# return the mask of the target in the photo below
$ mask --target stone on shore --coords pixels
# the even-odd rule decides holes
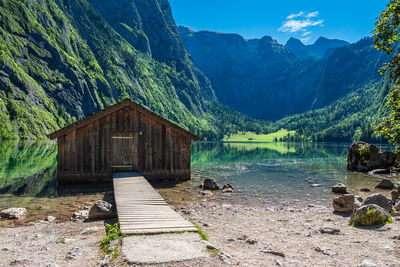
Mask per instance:
[[[358,195],[355,195],[355,208],[358,208],[362,206],[363,201],[364,201],[362,197]]]
[[[1,218],[14,219],[18,219],[18,220],[25,216],[27,212],[26,208],[9,208],[0,212],[0,216]]]
[[[364,260],[357,266],[360,267],[378,267],[378,265],[373,262],[369,260]]]
[[[338,194],[347,194],[347,190],[346,185],[343,184],[343,183],[339,183],[335,185],[334,185],[331,190],[333,193]]]
[[[88,215],[90,219],[104,219],[113,218],[117,216],[115,206],[112,204],[108,202],[102,200],[98,200],[91,208]]]
[[[378,193],[379,194],[374,194],[370,195],[364,200],[363,205],[374,204],[381,207],[387,211],[388,212],[390,212],[392,209],[393,201],[387,198],[383,195]]]
[[[392,181],[386,178],[385,178],[380,181],[380,182],[376,187],[376,188],[383,189],[393,189],[394,187],[394,185]]]
[[[344,194],[344,195],[336,197],[333,200],[333,207],[335,212],[344,213],[348,213],[353,212],[353,211],[355,207],[355,200],[354,195],[350,194]]]
[[[333,235],[338,234],[340,233],[340,229],[333,228],[329,227],[321,227],[323,228],[319,228],[321,229],[319,230],[321,234],[329,234]]]
[[[400,201],[398,200],[395,204],[393,208],[395,211],[400,211]]]
[[[88,227],[82,230],[80,234],[83,235],[91,234],[96,232],[100,231],[100,228],[96,226],[92,226],[94,227]]]
[[[375,204],[368,204],[362,206],[355,211],[351,217],[350,222],[354,224],[354,226],[368,226],[381,225],[385,223],[390,216],[389,212],[388,212],[383,208]],[[374,215],[368,214],[370,215],[367,215],[368,211],[374,211]]]
[[[45,219],[45,221],[51,222],[52,221],[56,220],[56,217],[52,216],[47,216]]]
[[[351,171],[355,171],[366,172],[371,171],[375,169],[385,169],[389,168],[394,164],[396,160],[396,156],[394,153],[386,151],[381,151],[377,146],[360,141],[356,141],[352,143],[347,156],[347,169]]]
[[[217,183],[215,179],[209,178],[208,178],[204,180],[203,185],[203,190],[218,190],[220,187]]]
[[[84,220],[88,219],[89,215],[89,211],[87,210],[79,210],[81,211],[77,211],[73,214],[72,219],[73,220]]]
[[[400,196],[400,192],[397,190],[393,190],[391,193],[391,197],[393,202],[396,202],[397,200]]]

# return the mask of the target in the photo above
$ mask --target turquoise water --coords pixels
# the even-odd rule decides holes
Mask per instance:
[[[214,178],[221,184],[231,183],[235,188],[235,192],[231,194],[218,194],[214,199],[228,202],[246,204],[266,204],[287,202],[294,203],[300,202],[325,204],[331,201],[330,189],[332,185],[339,182],[347,184],[356,194],[361,187],[372,187],[376,182],[376,178],[346,172],[346,156],[350,144],[314,143],[232,143],[210,142],[197,142],[192,145],[192,181],[183,185],[187,188],[191,188],[191,194],[197,197],[199,190],[198,185],[206,178]],[[31,142],[1,141],[0,146],[0,208],[5,208],[21,200],[35,202],[40,197],[43,202],[58,194],[56,177],[57,153],[56,144],[52,142]],[[385,145],[383,149],[392,149]]]

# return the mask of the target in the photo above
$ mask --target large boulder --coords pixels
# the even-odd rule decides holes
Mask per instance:
[[[350,194],[345,194],[334,198],[333,201],[333,207],[335,212],[344,213],[352,213],[355,208],[355,199],[354,195]]]
[[[0,212],[0,216],[1,218],[14,219],[18,219],[18,220],[25,216],[27,212],[26,208],[9,208]]]
[[[102,200],[98,200],[91,208],[89,212],[89,219],[104,219],[113,218],[117,216],[116,210],[114,205],[113,204]]]
[[[396,156],[394,153],[386,151],[381,151],[377,146],[360,141],[356,141],[352,143],[347,156],[347,169],[351,171],[355,171],[366,172],[376,169],[383,169],[390,168],[394,164],[396,160]]]
[[[389,190],[394,188],[394,183],[390,180],[386,178],[385,178],[383,179],[382,179],[376,187],[376,188],[383,189],[387,189]]]
[[[362,206],[355,211],[351,217],[350,222],[352,224],[355,226],[368,226],[381,225],[387,222],[387,221],[390,216],[389,212],[386,211],[386,210],[379,206],[374,204],[368,204]]]
[[[343,183],[339,183],[335,185],[334,185],[331,190],[333,193],[338,194],[347,194],[347,190],[346,185],[343,184]]]
[[[363,205],[374,204],[381,207],[387,211],[388,212],[392,211],[393,201],[387,198],[383,195],[378,193],[379,194],[374,194],[370,195],[364,200]]]
[[[203,185],[203,190],[218,190],[220,187],[215,180],[216,179],[208,178],[204,180]]]

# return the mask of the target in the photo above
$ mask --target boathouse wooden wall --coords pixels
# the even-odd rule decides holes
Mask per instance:
[[[146,178],[155,179],[171,178],[176,179],[190,179],[190,147],[192,138],[167,124],[161,123],[152,117],[130,107],[124,107],[79,128],[73,129],[58,138],[58,179],[60,183],[75,182],[83,182],[112,181],[112,173],[118,171],[140,171]],[[132,154],[130,158],[132,167],[113,167],[115,157],[119,150],[118,145],[122,150],[125,145],[133,145]]]

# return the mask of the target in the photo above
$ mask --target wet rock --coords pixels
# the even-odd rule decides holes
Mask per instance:
[[[103,200],[98,200],[91,208],[89,212],[89,218],[92,219],[104,219],[113,218],[117,216],[116,210],[114,205],[111,203],[107,202]]]
[[[233,190],[235,189],[233,187],[232,184],[224,184],[222,188],[223,189],[227,189],[229,188]]]
[[[221,192],[226,193],[232,193],[233,191],[233,189],[231,188],[226,188],[221,190],[223,191]]]
[[[82,230],[80,234],[83,235],[91,234],[96,232],[100,231],[100,228],[96,226],[92,227],[88,227]]]
[[[0,212],[0,216],[1,218],[14,219],[18,219],[18,220],[22,218],[26,215],[27,211],[26,208],[9,208]]]
[[[246,242],[251,245],[253,245],[257,243],[258,242],[254,239],[250,238],[251,239],[247,239]]]
[[[45,219],[45,221],[51,222],[52,221],[56,220],[56,217],[52,216],[47,216]]]
[[[368,173],[371,175],[390,174],[390,169],[376,169],[371,171]]]
[[[347,156],[347,169],[351,171],[356,171],[365,172],[377,169],[386,169],[391,167],[395,163],[396,159],[396,155],[392,152],[382,151],[376,146],[372,144],[365,143],[365,142],[356,141],[352,143]]]
[[[383,189],[393,189],[394,187],[394,185],[392,181],[386,178],[385,178],[380,181],[380,182],[376,187],[376,188]]]
[[[393,190],[391,193],[391,197],[393,202],[397,202],[396,201],[400,196],[400,192],[397,190]]]
[[[337,183],[339,184],[334,185],[331,190],[333,193],[338,194],[347,194],[347,189],[346,185],[345,185],[342,183]]]
[[[366,226],[381,225],[382,223],[383,222],[387,220],[390,215],[385,209],[377,205],[373,204],[366,204],[368,205],[364,205],[357,209],[355,211],[351,217],[350,221],[354,223],[356,227],[357,226]],[[368,211],[369,210],[375,210],[376,212],[376,216],[367,218],[365,217]]]
[[[74,259],[78,257],[82,256],[83,252],[83,249],[79,247],[75,247],[71,249],[68,253],[66,257],[68,259]]]
[[[317,247],[316,246],[315,251],[320,252],[325,255],[332,256],[336,255],[337,253],[329,248],[323,247]]]
[[[199,192],[201,193],[200,194],[204,196],[211,196],[214,194],[209,190],[203,190]]]
[[[378,193],[379,194],[373,194],[368,196],[363,203],[363,205],[374,204],[379,206],[383,208],[387,211],[390,212],[392,208],[393,202],[393,201]]]
[[[73,214],[72,219],[75,220],[84,220],[88,219],[89,215],[89,211],[87,210],[79,210],[81,211],[77,211]]]
[[[218,190],[220,187],[215,180],[216,179],[208,178],[204,180],[203,185],[203,190]]]
[[[349,213],[353,211],[355,207],[355,200],[354,195],[350,194],[344,194],[344,195],[336,197],[333,200],[333,207],[335,212],[344,213]]]
[[[321,227],[323,228],[319,228],[321,229],[319,230],[321,234],[332,234],[332,235],[340,233],[340,230],[335,228],[327,227]]]
[[[371,192],[371,189],[367,188],[361,188],[360,191],[363,192]]]
[[[364,260],[357,266],[360,267],[378,267],[378,265],[373,262],[369,260]]]

